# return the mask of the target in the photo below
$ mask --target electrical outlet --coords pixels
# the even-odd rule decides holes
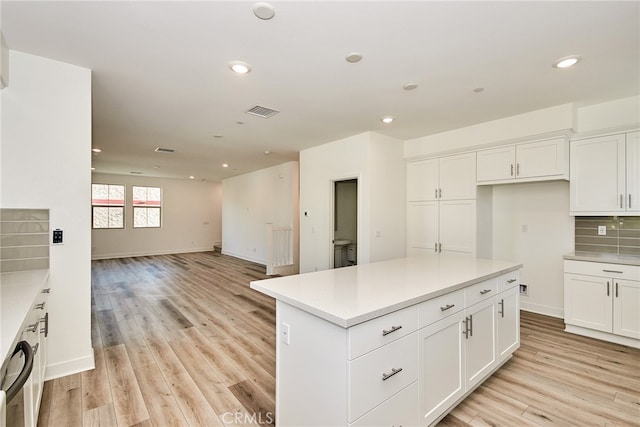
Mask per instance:
[[[598,226],[598,235],[603,236],[605,236],[607,234],[607,230],[606,226]]]
[[[526,284],[520,284],[519,287],[519,291],[520,295],[527,296],[528,294],[528,285]]]
[[[281,340],[284,344],[289,345],[290,341],[290,328],[288,324],[283,322],[281,325],[281,329],[280,333],[281,337]]]
[[[52,244],[55,245],[59,245],[63,244],[63,230],[61,229],[54,229],[52,232]]]

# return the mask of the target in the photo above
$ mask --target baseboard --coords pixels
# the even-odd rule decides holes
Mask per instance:
[[[208,252],[212,252],[214,247],[206,247],[202,248],[179,249],[171,250],[155,251],[135,252],[112,254],[108,254],[98,255],[92,256],[92,260],[111,259],[124,258],[144,256],[165,255],[185,253]]]
[[[521,295],[520,302],[520,309],[526,311],[558,318],[564,319],[564,310],[560,308],[553,307],[542,305],[524,302]]]
[[[46,366],[45,381],[46,381],[82,372],[95,369],[95,362],[93,350],[90,355],[85,357],[54,364],[50,364]]]
[[[567,324],[564,331],[571,333],[592,338],[610,342],[635,348],[640,348],[640,340],[632,338],[616,335],[609,333],[604,332]]]
[[[256,263],[262,265],[266,267],[266,261],[262,259],[254,258],[247,256],[243,254],[239,254],[232,252],[227,251],[223,248],[221,254],[225,255],[240,259]]]

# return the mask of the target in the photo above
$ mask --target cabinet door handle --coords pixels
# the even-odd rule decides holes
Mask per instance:
[[[610,296],[610,283],[611,282],[607,281],[607,296]]]
[[[615,284],[615,297],[618,298],[618,289],[619,285],[617,281]]]
[[[440,187],[438,190],[438,198],[440,198],[441,200],[442,196],[442,191]]]
[[[434,190],[434,198],[437,199],[438,197],[438,190],[436,187]]]
[[[517,279],[514,278],[514,279],[507,280],[507,283],[512,284],[510,283],[514,283]]]
[[[45,338],[48,337],[49,320],[48,313],[48,311],[40,321],[42,323],[44,323],[44,327],[43,329],[42,327],[40,332],[44,334]]]
[[[514,174],[514,166],[512,163],[510,166],[510,176],[513,176]]]
[[[454,305],[456,304],[448,304],[444,306],[439,307],[441,308],[439,309],[443,312],[448,310],[456,306]]]
[[[442,244],[440,243],[438,243],[438,252],[441,253],[442,251]]]
[[[469,321],[470,327],[469,334],[472,338],[473,334],[473,317],[472,313],[469,317]]]
[[[489,289],[485,289],[479,292],[481,293],[479,294],[484,295],[491,292],[493,290]]]
[[[604,269],[601,271],[609,273],[613,273],[622,274],[623,272],[624,271],[610,270]]]
[[[462,322],[464,325],[464,329],[462,333],[465,335],[465,339],[468,339],[469,337],[469,319],[470,318],[466,317],[465,318]]]
[[[382,375],[382,380],[385,381],[395,375],[399,373],[404,369],[402,368],[396,368],[398,369],[392,368],[391,373],[388,374],[383,372]]]
[[[630,210],[632,206],[631,205],[631,193],[629,193],[628,198],[628,207]]]
[[[620,207],[622,210],[623,206],[623,196],[624,195],[620,194]]]
[[[500,312],[498,313],[500,313],[502,318],[504,318],[504,299],[501,299],[500,304],[499,302],[501,309],[500,307]]]
[[[382,332],[382,336],[385,336],[390,334],[402,328],[402,326],[400,325],[398,326],[392,326],[390,330],[383,330]]]
[[[516,168],[516,176],[519,176],[520,174],[520,165],[518,161]]]
[[[438,251],[438,244],[436,241],[434,244],[434,252],[437,253]]]

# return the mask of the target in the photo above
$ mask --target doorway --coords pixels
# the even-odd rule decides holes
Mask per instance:
[[[333,219],[334,226],[332,243],[333,245],[333,268],[337,268],[355,265],[357,265],[357,251],[358,225],[357,221],[358,217],[358,179],[348,179],[346,180],[334,181],[334,211]]]

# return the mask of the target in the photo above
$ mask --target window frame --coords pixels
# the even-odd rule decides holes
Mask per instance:
[[[126,225],[126,185],[122,184],[92,183],[91,184],[91,224],[92,230],[120,230],[125,229]],[[105,203],[94,203],[94,187],[95,185],[107,186],[107,195],[109,195],[109,187],[122,187],[122,204],[112,204],[108,202],[111,200],[108,196]],[[120,227],[110,226],[109,221],[110,216],[107,212],[107,227],[96,227],[95,218],[95,208],[117,209],[121,210],[122,221]]]
[[[162,187],[156,186],[152,186],[132,185],[132,229],[157,229],[162,228],[162,221],[163,217],[162,206],[162,202],[163,196]],[[136,210],[143,210],[147,212],[154,210],[158,210],[158,225],[149,225],[148,220],[148,214],[147,217],[147,225],[136,225]],[[156,205],[155,203],[149,204],[148,195],[148,189],[157,189],[159,194],[159,198]],[[137,189],[146,189],[147,197],[145,201],[141,203],[140,202],[136,203],[135,194]]]

